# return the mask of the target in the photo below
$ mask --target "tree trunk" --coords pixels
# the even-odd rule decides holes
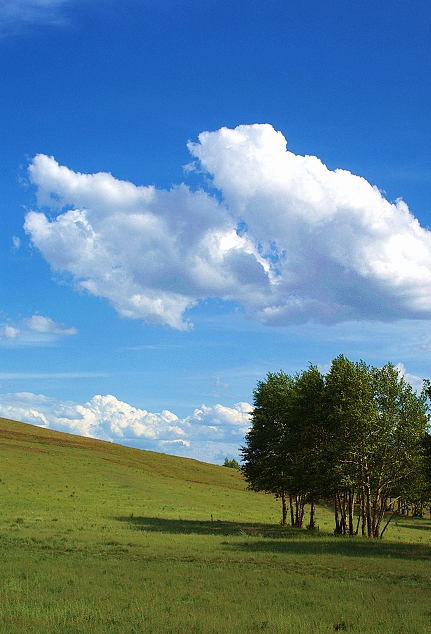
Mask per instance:
[[[366,522],[365,501],[365,496],[363,490],[361,493],[361,532],[362,536],[366,536]]]
[[[311,499],[310,508],[310,517],[309,528],[310,530],[314,530],[315,528],[315,506],[314,501],[315,500]]]
[[[368,485],[367,485],[365,489],[365,507],[366,515],[367,531],[367,535],[368,537],[372,537],[372,523],[371,510],[370,489]]]
[[[381,540],[381,538],[383,538],[384,533],[393,517],[397,514],[396,510],[394,509],[381,532],[379,536]]]
[[[359,528],[359,524],[361,519],[361,515],[359,512],[358,514],[356,527],[354,535],[355,534],[356,537],[358,534]]]
[[[335,533],[337,534],[341,534],[341,527],[339,517],[338,498],[338,494],[335,494],[334,501],[334,505],[335,525]]]
[[[338,494],[339,507],[340,515],[340,531],[344,536],[347,532],[346,507],[346,493],[345,491],[342,495]]]
[[[292,494],[289,494],[290,515],[291,517],[291,526],[293,527],[295,524],[294,512],[293,505]]]
[[[281,496],[282,504],[282,524],[284,527],[287,523],[287,512],[286,495],[284,491],[283,491]]]
[[[351,488],[349,488],[348,495],[348,507],[349,529],[349,535],[353,536],[354,532],[354,520],[353,516],[354,512],[354,490],[353,492]]]

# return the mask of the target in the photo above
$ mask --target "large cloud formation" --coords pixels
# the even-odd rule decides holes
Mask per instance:
[[[402,200],[390,204],[375,186],[343,169],[331,171],[315,156],[298,156],[287,150],[285,137],[266,123],[201,133],[197,143],[188,143],[196,169],[204,173],[217,191],[192,190],[183,184],[166,191],[121,181],[106,173],[84,174],[73,172],[45,155],[36,155],[29,168],[31,182],[37,187],[39,208],[48,207],[49,216],[40,210],[28,212],[24,227],[53,269],[71,275],[75,284],[93,294],[107,298],[121,315],[184,329],[190,327],[185,312],[203,298],[215,297],[240,303],[247,312],[268,325],[282,325],[307,321],[332,322],[357,319],[429,318],[431,314],[431,232],[421,227]]]
[[[252,406],[245,402],[238,403],[231,408],[220,405],[208,407],[203,405],[186,418],[181,419],[167,409],[157,414],[136,408],[110,395],[97,395],[83,405],[72,402],[65,402],[49,397],[27,393],[1,394],[0,409],[0,416],[56,430],[119,443],[150,450],[189,457],[216,463],[222,461],[225,456],[238,457],[239,448],[244,442],[244,436],[250,425],[250,414]]]

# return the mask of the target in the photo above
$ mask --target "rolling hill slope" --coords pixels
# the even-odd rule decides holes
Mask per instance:
[[[429,561],[431,556],[431,523],[426,518],[399,522],[385,540],[343,539],[332,535],[332,517],[326,508],[318,508],[319,533],[281,527],[279,502],[269,496],[248,491],[240,472],[227,468],[56,432],[0,418],[0,634],[251,634],[262,630],[277,634],[322,634],[343,629],[362,634],[425,634],[431,630]]]
[[[109,514],[135,515],[145,513],[150,516],[173,516],[191,519],[221,519],[231,521],[278,521],[278,506],[272,498],[247,491],[245,481],[239,471],[194,460],[130,448],[107,442],[44,429],[27,424],[0,418],[0,477],[2,482],[0,490],[3,500],[3,508],[22,514],[26,512],[30,517],[64,514],[64,504],[70,513],[88,511],[93,517],[102,511],[105,517]],[[252,509],[256,502],[259,508]]]

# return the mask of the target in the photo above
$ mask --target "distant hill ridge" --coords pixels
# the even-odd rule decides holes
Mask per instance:
[[[214,486],[220,486],[237,489],[245,489],[246,485],[243,476],[239,471],[189,458],[178,457],[166,454],[128,447],[110,442],[48,429],[0,417],[0,445],[5,450],[7,446],[12,450],[33,451],[37,450],[44,453],[67,454],[68,459],[78,454],[82,457],[82,452],[90,452],[92,458],[113,463],[127,467],[138,469],[144,472],[185,481]]]

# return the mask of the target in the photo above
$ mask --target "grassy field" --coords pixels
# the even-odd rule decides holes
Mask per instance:
[[[431,632],[431,522],[426,519],[396,519],[382,541],[336,537],[331,533],[333,521],[328,509],[318,508],[319,533],[281,528],[279,503],[269,496],[248,492],[239,471],[45,430],[0,418],[0,634],[152,633],[250,634],[258,632],[311,634],[336,631],[423,634]]]

